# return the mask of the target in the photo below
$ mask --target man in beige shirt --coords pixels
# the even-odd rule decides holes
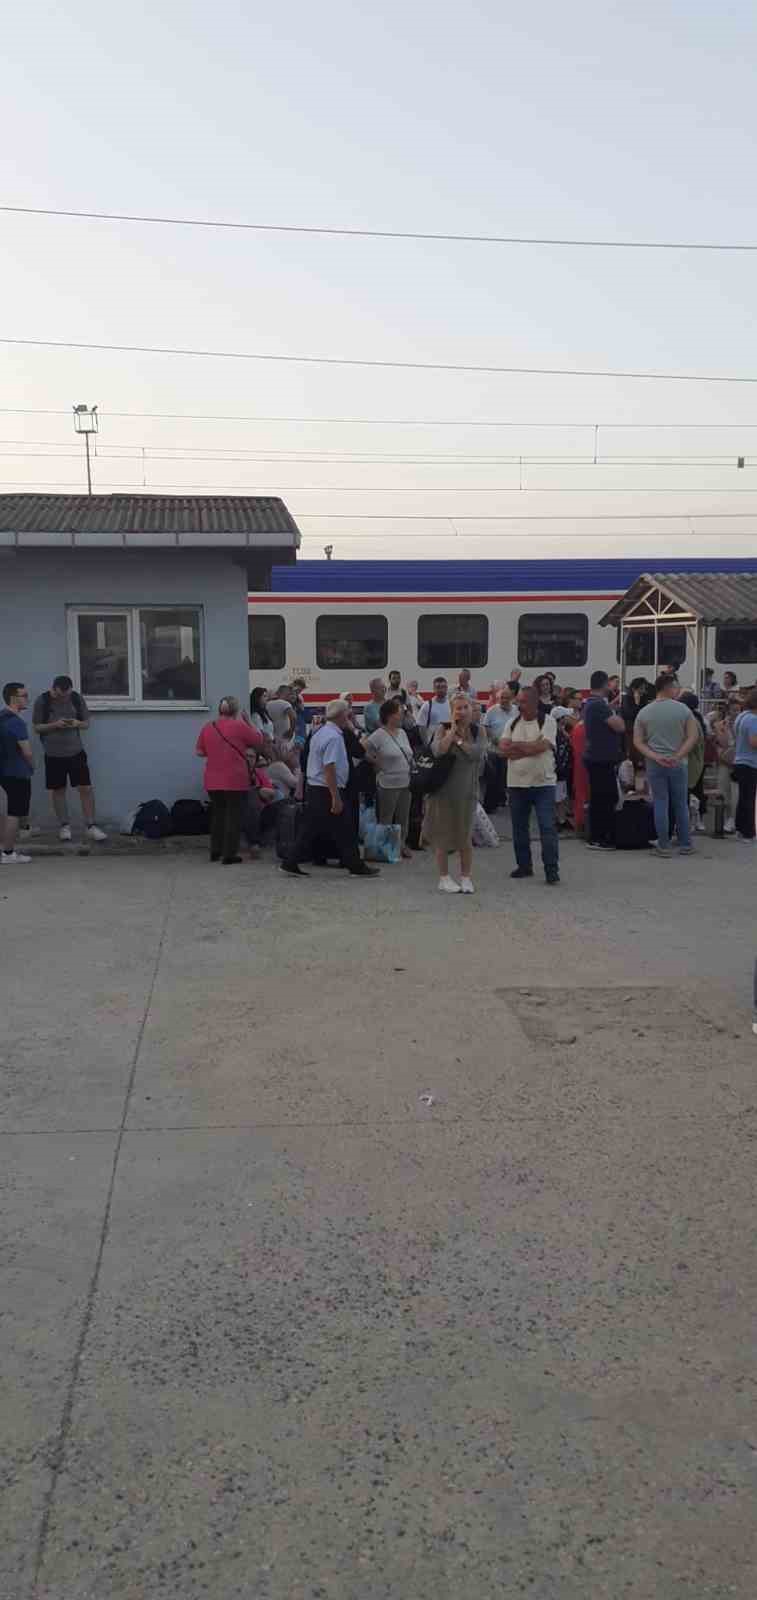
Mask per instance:
[[[533,877],[533,867],[529,831],[531,809],[535,809],[540,835],[542,858],[546,880],[549,885],[559,884],[559,846],[555,813],[556,772],[554,754],[558,729],[554,717],[539,702],[538,691],[532,685],[520,689],[517,702],[518,711],[500,742],[499,751],[508,761],[508,786],[516,867],[510,877],[517,879]]]

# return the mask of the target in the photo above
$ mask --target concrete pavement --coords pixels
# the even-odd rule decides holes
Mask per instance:
[[[757,1042],[750,1033],[756,858],[750,847],[705,839],[696,858],[665,861],[564,846],[562,888],[509,880],[510,847],[476,853],[477,896],[439,897],[428,857],[360,883],[326,869],[300,884],[263,862],[225,871],[197,857],[42,859],[0,877],[2,944],[2,1422],[0,1595],[6,1600],[460,1600],[527,1594],[538,1600],[709,1600],[754,1594],[757,1471],[754,1204]]]

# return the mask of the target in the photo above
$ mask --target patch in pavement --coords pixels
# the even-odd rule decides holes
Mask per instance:
[[[603,987],[561,989],[550,987],[498,988],[493,992],[507,1002],[530,1041],[538,1046],[554,1046],[590,1038],[595,1045],[605,1041],[617,1047],[622,1039],[631,1051],[639,1041],[663,1038],[672,1042],[713,1040],[725,1030],[694,1009],[679,990],[662,986],[621,988]]]

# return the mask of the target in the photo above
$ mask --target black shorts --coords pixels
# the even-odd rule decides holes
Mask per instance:
[[[0,781],[0,785],[3,789],[7,798],[7,813],[9,817],[16,819],[24,818],[29,815],[31,798],[31,779],[8,777],[2,777]]]
[[[45,756],[46,789],[51,790],[63,790],[70,781],[71,787],[90,786],[91,780],[86,753],[81,751],[69,756]]]

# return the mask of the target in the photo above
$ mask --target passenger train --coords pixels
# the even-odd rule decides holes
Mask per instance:
[[[368,679],[397,667],[404,681],[417,679],[422,692],[430,693],[433,677],[443,673],[453,681],[461,667],[469,667],[479,695],[518,665],[524,679],[551,668],[562,685],[586,690],[593,669],[619,670],[618,629],[598,626],[600,619],[643,572],[757,572],[757,559],[649,558],[631,560],[307,561],[272,568],[272,591],[249,593],[250,686],[273,688],[298,676],[306,681],[305,701],[315,706],[349,690],[358,704],[369,698]],[[735,625],[716,629],[711,659],[718,675],[727,665],[742,683],[757,679],[757,626]],[[654,636],[652,629],[635,631],[629,640],[625,675],[640,675],[654,666]],[[688,639],[684,627],[659,633],[659,664],[678,663],[686,675]]]

